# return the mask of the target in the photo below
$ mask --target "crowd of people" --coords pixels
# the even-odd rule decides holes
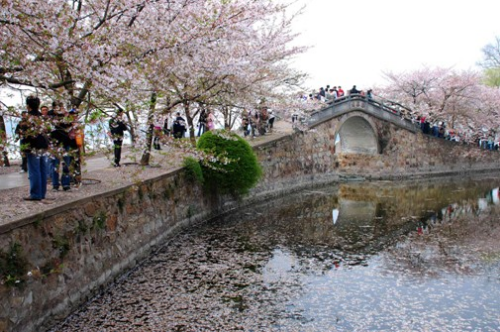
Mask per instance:
[[[257,136],[261,136],[264,135],[272,130],[274,126],[275,116],[274,112],[266,107],[262,107],[258,109],[248,111],[245,109],[242,113],[241,117],[242,119],[241,126],[245,137],[249,136],[253,138]]]
[[[362,90],[358,90],[355,84],[351,89],[347,91],[347,93],[343,90],[342,86],[336,86],[330,87],[330,85],[326,85],[326,87],[320,87],[318,92],[314,91],[308,96],[303,96],[303,100],[317,100],[328,103],[332,103],[336,100],[344,97],[349,95],[356,95],[365,96],[370,99],[372,98],[372,89],[368,89],[367,91]]]
[[[22,171],[28,172],[30,187],[30,195],[23,199],[30,201],[38,201],[45,199],[48,179],[52,181],[52,188],[55,192],[61,188],[66,191],[71,189],[71,182],[78,186],[80,179],[80,148],[83,143],[83,133],[78,122],[78,113],[75,107],[67,111],[63,103],[54,102],[51,109],[45,105],[41,105],[40,98],[33,96],[28,96],[26,100],[27,111],[22,113],[21,120],[14,131],[20,141],[22,160]]]
[[[151,128],[153,131],[153,148],[156,150],[161,150],[161,142],[167,137],[172,137],[175,139],[180,139],[185,137],[189,128],[186,119],[182,116],[181,112],[176,112],[174,117],[166,116],[163,121],[157,120],[156,123],[151,124]],[[215,129],[216,118],[211,110],[202,109],[198,117],[196,136],[199,137],[206,132]]]
[[[265,106],[259,109],[249,111],[243,110],[241,114],[241,129],[245,137],[254,137],[264,135],[273,129],[275,118],[275,114]],[[162,126],[159,122],[152,125],[154,130],[153,147],[157,150],[161,150],[161,142],[163,138],[171,136],[175,139],[184,138],[189,128],[185,119],[180,112],[176,112],[176,115],[172,118],[167,116],[163,121]],[[197,118],[195,134],[198,138],[206,132],[216,129],[217,119],[212,110],[202,109]]]
[[[464,137],[464,134],[452,128],[448,128],[446,122],[442,121],[437,121],[425,116],[415,116],[414,120],[420,127],[423,133],[429,135],[451,141],[457,142],[461,142],[465,144],[473,142],[483,149],[490,150],[499,150],[499,145],[496,139],[496,133],[493,129],[479,134],[469,137]]]

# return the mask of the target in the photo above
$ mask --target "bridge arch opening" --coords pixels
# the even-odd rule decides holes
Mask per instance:
[[[353,116],[342,123],[340,128],[337,133],[335,143],[338,151],[345,154],[362,154],[375,155],[379,153],[379,150],[377,137],[371,124],[367,120],[360,116]]]

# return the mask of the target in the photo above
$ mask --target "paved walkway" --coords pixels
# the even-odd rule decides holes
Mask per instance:
[[[0,190],[28,186],[29,182],[27,173],[18,173],[19,166],[15,165],[10,167],[16,168],[16,171],[0,175]],[[263,143],[267,141],[273,140],[281,136],[285,136],[293,131],[291,124],[284,121],[279,121],[275,123],[275,128],[269,133],[263,136],[258,136],[254,138],[247,137],[247,139],[251,145],[255,145]],[[82,170],[83,177],[87,173],[112,167],[110,158],[103,156],[101,157],[92,157],[85,161],[84,162]],[[137,154],[127,159],[127,152],[123,151],[122,164],[128,160],[136,160]],[[50,178],[47,183],[50,185]],[[153,156],[156,151],[152,151]]]
[[[21,187],[29,185],[29,182],[27,173],[20,173],[17,171],[19,168],[18,164],[13,166],[16,170],[16,172],[7,173],[7,174],[0,175],[0,190],[12,188]],[[92,171],[106,168],[111,166],[110,160],[105,157],[94,157],[85,162],[81,172],[87,173]],[[50,179],[48,182],[50,183]]]

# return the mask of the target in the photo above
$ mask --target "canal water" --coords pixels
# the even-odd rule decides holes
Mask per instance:
[[[339,184],[305,191],[244,209],[199,225],[173,238],[135,270],[52,331],[500,331],[500,178],[469,178],[411,182],[367,182]]]

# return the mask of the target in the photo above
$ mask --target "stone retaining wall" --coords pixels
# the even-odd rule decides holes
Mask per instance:
[[[13,243],[19,244],[22,251],[22,258],[31,276],[24,277],[25,282],[16,286],[0,286],[0,331],[43,331],[70,313],[109,284],[126,271],[136,266],[155,246],[181,227],[209,216],[208,204],[203,200],[200,188],[186,181],[182,171],[174,172],[140,184],[125,187],[97,196],[83,199],[19,222],[20,226],[0,235],[1,250],[6,254]]]
[[[378,132],[381,150],[379,155],[344,155],[335,153],[334,139],[342,117],[318,125],[312,132],[292,134],[254,147],[264,171],[263,179],[243,202],[227,200],[223,206],[214,206],[204,197],[201,189],[187,180],[181,169],[151,180],[78,201],[17,222],[14,227],[4,228],[0,235],[0,250],[6,255],[16,243],[20,253],[15,262],[29,271],[29,276],[23,275],[24,282],[15,286],[0,285],[0,331],[43,331],[66,316],[141,261],[158,245],[181,228],[244,204],[248,204],[292,191],[339,180],[346,177],[393,178],[498,169],[498,152],[490,152],[409,132],[383,121],[371,119]]]

